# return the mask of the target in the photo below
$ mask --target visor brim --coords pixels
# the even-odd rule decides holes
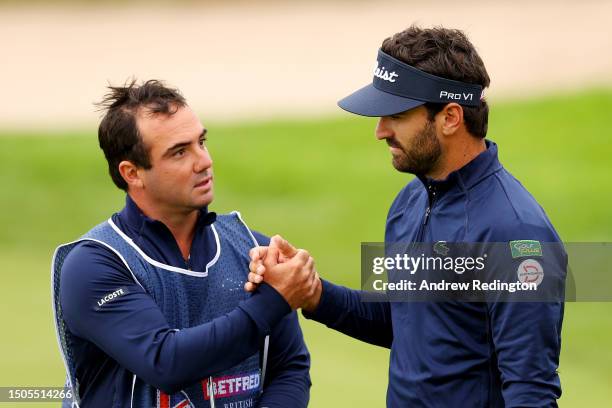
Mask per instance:
[[[424,101],[417,100],[395,95],[379,90],[372,85],[374,84],[369,84],[337,102],[338,106],[343,109],[351,113],[363,116],[374,117],[378,117],[394,115],[417,107],[424,104]]]

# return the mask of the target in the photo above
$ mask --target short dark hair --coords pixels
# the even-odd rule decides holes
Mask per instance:
[[[108,163],[110,176],[117,187],[127,192],[128,185],[121,175],[118,166],[121,161],[127,160],[140,167],[147,169],[151,168],[149,153],[139,132],[136,121],[136,115],[140,109],[146,109],[149,114],[161,114],[172,115],[181,107],[186,106],[186,101],[177,89],[169,88],[162,82],[158,80],[151,80],[138,84],[134,78],[121,86],[108,86],[109,91],[97,105],[105,114],[99,126],[98,133],[99,144]]]
[[[384,52],[418,69],[433,75],[468,83],[481,85],[483,89],[489,86],[490,80],[483,62],[476,50],[465,34],[460,30],[440,27],[428,28],[423,28],[414,25],[384,40],[381,47]],[[463,106],[465,124],[468,132],[476,137],[485,138],[487,131],[489,106],[484,98],[478,107],[469,107]],[[426,103],[430,121],[447,104],[434,103]]]

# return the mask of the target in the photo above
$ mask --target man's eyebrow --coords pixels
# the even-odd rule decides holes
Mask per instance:
[[[175,150],[178,150],[179,148],[186,147],[192,143],[191,141],[181,141],[183,142],[178,142],[171,146],[164,152],[164,156],[168,155],[169,154]],[[201,133],[199,137],[199,139],[200,139],[204,138],[208,131],[204,128]]]
[[[169,154],[173,151],[183,147],[186,147],[191,144],[191,141],[182,141],[184,142],[180,142],[176,143],[167,149],[166,150],[164,154],[164,156]]]

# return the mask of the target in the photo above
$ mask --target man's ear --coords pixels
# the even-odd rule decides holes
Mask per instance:
[[[144,183],[141,177],[141,173],[139,172],[139,168],[130,161],[125,160],[120,162],[118,166],[119,172],[125,181],[128,184],[128,188],[135,189],[141,189],[144,187]]]
[[[443,135],[448,136],[455,134],[459,130],[463,124],[464,120],[463,113],[463,109],[460,104],[454,103],[448,103],[438,114],[440,122],[440,129]]]

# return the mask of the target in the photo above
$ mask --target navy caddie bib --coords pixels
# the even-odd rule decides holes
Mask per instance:
[[[64,405],[80,406],[79,381],[76,374],[72,345],[72,336],[63,318],[59,296],[61,269],[66,256],[80,242],[93,241],[106,247],[119,257],[136,281],[154,300],[173,329],[178,330],[203,324],[230,312],[251,295],[243,289],[247,278],[249,260],[248,251],[258,244],[254,237],[237,212],[219,216],[211,226],[216,240],[216,254],[203,271],[193,271],[161,263],[150,258],[124,233],[115,225],[111,219],[95,227],[76,241],[59,246],[55,252],[52,263],[53,306],[58,339],[67,372],[67,386],[71,389],[73,397],[71,401],[65,401]],[[267,357],[268,337],[266,337],[261,366],[259,351],[235,366],[189,385],[179,392],[171,395],[166,394],[149,385],[134,375],[130,406],[135,408],[210,407],[236,406],[255,407],[262,391]]]

